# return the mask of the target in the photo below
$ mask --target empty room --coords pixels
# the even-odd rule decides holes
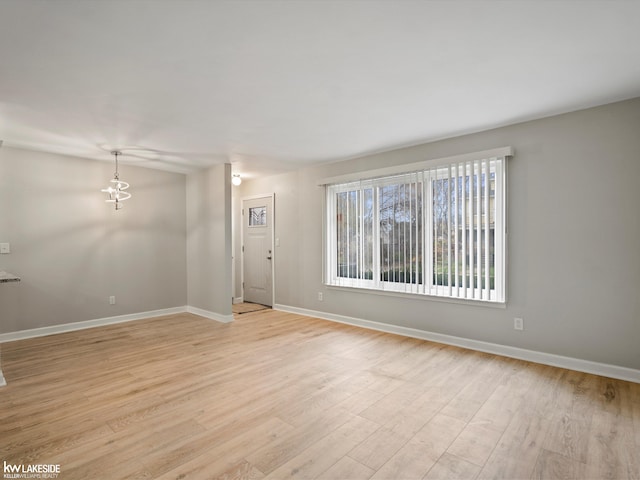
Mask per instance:
[[[421,0],[0,0],[0,478],[118,479],[390,479],[640,479],[640,1],[628,0]]]

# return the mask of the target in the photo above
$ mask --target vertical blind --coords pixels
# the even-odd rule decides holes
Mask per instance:
[[[327,205],[326,284],[355,287],[486,301],[505,302],[505,182],[504,157],[492,157],[446,164],[412,172],[327,186]]]

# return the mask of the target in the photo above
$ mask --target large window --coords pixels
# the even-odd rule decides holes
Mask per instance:
[[[330,285],[365,288],[495,302],[505,302],[505,188],[504,157],[489,157],[444,164],[411,172],[362,180],[327,185],[327,206],[326,283]]]

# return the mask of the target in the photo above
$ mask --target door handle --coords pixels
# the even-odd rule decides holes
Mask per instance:
[[[270,256],[265,257],[269,260],[270,260],[273,258]]]

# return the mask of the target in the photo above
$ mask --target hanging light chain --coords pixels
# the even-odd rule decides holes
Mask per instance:
[[[118,155],[122,154],[118,151],[113,151],[111,152],[114,156],[115,154],[115,168],[116,166],[114,177],[115,179],[119,179],[118,166]]]

